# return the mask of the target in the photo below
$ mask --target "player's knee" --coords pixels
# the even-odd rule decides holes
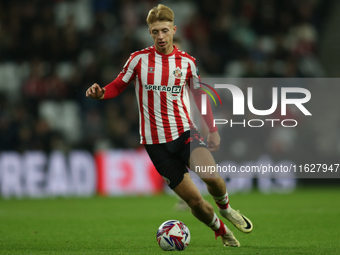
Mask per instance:
[[[202,179],[208,186],[213,187],[211,186],[216,186],[220,185],[221,181],[221,178],[203,178],[205,179]]]
[[[190,207],[190,209],[197,212],[200,211],[205,211],[208,203],[201,197],[199,198],[191,199],[191,200],[187,202],[189,207]]]

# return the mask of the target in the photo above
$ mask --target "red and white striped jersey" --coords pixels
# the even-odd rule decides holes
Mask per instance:
[[[194,58],[174,46],[173,53],[166,55],[161,53],[156,50],[154,45],[143,50],[132,53],[118,77],[111,83],[105,87],[106,89],[104,99],[114,97],[121,93],[131,81],[134,81],[135,87],[135,91],[139,109],[139,120],[140,142],[143,144],[156,144],[169,142],[174,140],[186,131],[196,127],[190,119],[189,84],[189,79],[193,78],[194,87],[200,87],[199,83],[200,79]],[[110,91],[110,86],[116,89]]]

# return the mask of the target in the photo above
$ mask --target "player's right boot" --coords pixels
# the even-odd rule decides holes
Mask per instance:
[[[250,233],[253,229],[253,225],[251,221],[246,217],[239,212],[240,211],[235,211],[234,209],[230,208],[228,213],[226,210],[220,210],[220,214],[225,218],[231,222],[234,226],[242,232],[245,233]]]
[[[226,234],[221,235],[222,241],[224,246],[227,247],[240,247],[240,243],[239,242],[234,236],[232,232],[225,226],[228,231],[227,230]]]

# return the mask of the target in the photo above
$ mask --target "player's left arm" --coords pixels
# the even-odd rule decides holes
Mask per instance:
[[[208,104],[207,102],[207,114],[202,116],[209,129],[209,133],[207,139],[207,146],[210,151],[217,151],[219,148],[221,139],[216,126],[214,126],[214,120],[210,102],[207,97],[206,97],[209,102]],[[192,66],[192,80],[193,84],[190,87],[192,93],[196,104],[200,112],[201,112],[201,102],[202,94],[206,94],[206,92],[198,88],[201,88],[200,79],[199,73],[198,73],[196,65],[195,64],[193,68]]]

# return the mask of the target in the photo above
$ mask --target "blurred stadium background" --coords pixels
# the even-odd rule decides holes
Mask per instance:
[[[295,78],[338,77],[340,73],[340,40],[338,29],[340,22],[340,3],[332,0],[219,0],[179,1],[127,0],[0,0],[0,174],[1,196],[10,197],[78,194],[82,195],[101,194],[116,194],[157,193],[163,191],[163,182],[155,174],[139,142],[137,105],[132,85],[116,99],[103,102],[98,102],[85,97],[85,90],[95,82],[103,86],[115,79],[131,52],[153,45],[145,21],[148,10],[160,2],[173,9],[182,49],[195,56],[202,77],[275,78]],[[239,162],[254,160],[255,144],[261,144],[261,150],[276,160],[295,158],[338,159],[340,152],[340,123],[339,106],[335,106],[325,117],[330,125],[315,125],[305,129],[300,133],[284,133],[274,129],[265,137],[250,132],[246,134],[236,132],[224,143],[224,150],[230,153],[230,158]],[[339,183],[339,179],[300,179],[297,184]],[[338,97],[340,89],[334,86],[334,91],[327,92],[330,100]],[[313,155],[304,154],[304,146],[312,149]],[[243,146],[250,148],[247,153]]]

